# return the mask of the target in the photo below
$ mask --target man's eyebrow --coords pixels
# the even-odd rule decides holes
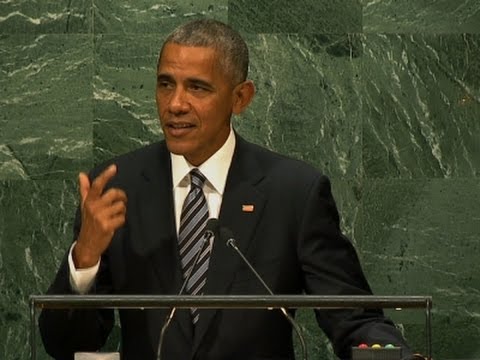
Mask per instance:
[[[209,82],[200,78],[195,77],[191,77],[186,79],[187,82],[194,85],[206,88],[207,89],[214,89],[214,87],[211,82]],[[167,73],[159,73],[161,74],[157,74],[157,82],[166,81],[174,83],[176,82],[174,78],[174,77]]]
[[[214,87],[210,82],[203,80],[202,79],[193,77],[194,78],[188,78],[187,81],[193,84],[208,88],[213,89]]]
[[[157,81],[172,81],[173,79],[173,77],[171,75],[163,73],[159,73],[161,74],[157,74]]]

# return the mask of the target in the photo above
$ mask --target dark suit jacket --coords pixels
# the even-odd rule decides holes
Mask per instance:
[[[237,143],[227,181],[219,217],[220,224],[232,230],[239,246],[275,294],[300,294],[304,291],[309,294],[339,295],[350,294],[367,295],[371,292],[351,243],[340,231],[338,214],[327,178],[305,163],[287,158],[247,142],[237,135]],[[101,266],[92,293],[139,294],[177,294],[182,284],[182,277],[174,218],[170,157],[164,141],[111,160],[118,166],[118,173],[109,186],[125,189],[128,197],[127,220],[125,226],[116,232],[109,248],[102,257]],[[194,359],[222,360],[231,359],[294,359],[290,325],[279,311],[257,310],[202,310],[199,322],[193,332],[188,310],[177,312],[166,334],[163,349],[163,360]],[[113,324],[113,312],[108,310],[95,311],[78,310],[74,311],[43,311],[39,320],[42,338],[48,352],[56,358],[71,359],[74,351],[95,350],[102,346]],[[393,325],[380,311],[350,310],[346,311],[316,311],[317,322],[331,340],[338,357],[350,358],[350,346],[363,342],[392,343],[407,346]],[[230,247],[217,239],[212,251],[205,294],[266,294],[265,290]],[[167,310],[122,310],[120,314],[123,360],[154,360],[160,332]],[[65,259],[48,293],[70,293],[68,264]],[[241,211],[244,204],[254,205],[254,212]],[[77,212],[75,239],[80,227],[80,220]],[[107,164],[91,172],[93,179]]]

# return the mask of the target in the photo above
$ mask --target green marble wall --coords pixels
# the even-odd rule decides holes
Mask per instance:
[[[272,149],[311,162],[331,176],[347,234],[356,242],[366,272],[377,294],[431,294],[434,298],[434,359],[480,359],[480,244],[480,1],[474,0],[225,0],[50,1],[0,0],[0,359],[28,359],[28,295],[45,291],[71,238],[72,217],[77,201],[76,174],[109,157],[136,148],[161,137],[154,102],[156,54],[166,34],[178,24],[193,18],[208,17],[227,21],[245,35],[252,52],[251,76],[256,82],[259,94],[249,110],[234,122],[243,136]],[[309,313],[301,313],[311,352],[319,359],[332,359],[328,344],[313,324]],[[422,314],[394,314],[411,343],[423,351],[423,320]]]

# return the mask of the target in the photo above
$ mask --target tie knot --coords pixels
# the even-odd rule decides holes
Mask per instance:
[[[191,186],[193,187],[194,186],[198,188],[202,189],[206,178],[198,169],[199,168],[195,168],[190,171]]]

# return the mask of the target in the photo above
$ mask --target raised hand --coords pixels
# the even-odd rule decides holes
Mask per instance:
[[[126,213],[127,196],[123,190],[116,188],[111,188],[104,192],[104,189],[107,184],[115,175],[117,171],[116,165],[111,165],[90,183],[88,175],[83,172],[79,174],[79,183],[81,202],[81,211],[82,223],[77,242],[73,250],[73,260],[76,268],[78,269],[90,267],[95,265],[109,245],[113,237],[115,231],[125,223]]]

